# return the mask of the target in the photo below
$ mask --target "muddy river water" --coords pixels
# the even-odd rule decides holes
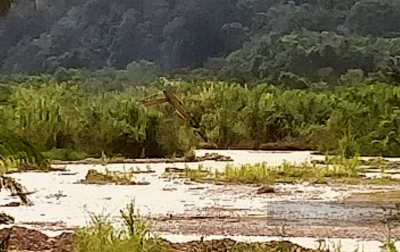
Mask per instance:
[[[120,210],[125,208],[127,204],[133,202],[142,215],[151,215],[154,220],[154,228],[161,236],[174,242],[183,242],[196,239],[203,235],[208,239],[224,237],[248,241],[264,241],[280,239],[286,239],[305,247],[316,248],[318,238],[326,238],[327,245],[333,247],[341,245],[341,251],[378,251],[384,236],[384,226],[378,222],[383,210],[373,204],[343,204],[346,197],[354,193],[372,191],[387,191],[400,190],[400,186],[344,185],[310,185],[305,183],[293,185],[274,185],[277,193],[256,195],[256,187],[203,184],[188,184],[179,179],[171,180],[160,178],[166,167],[184,168],[186,164],[191,168],[197,168],[199,163],[150,164],[110,164],[105,167],[100,165],[67,165],[68,172],[32,173],[11,174],[30,191],[37,191],[29,196],[34,206],[4,207],[3,211],[16,218],[16,225],[38,229],[49,235],[56,235],[66,230],[86,225],[89,220],[88,212],[110,214],[117,219]],[[198,150],[195,154],[200,156],[209,151],[232,157],[234,164],[266,162],[270,165],[279,165],[284,161],[301,163],[313,159],[325,159],[321,156],[313,156],[308,152],[224,151],[214,151]],[[135,181],[148,180],[149,185],[92,185],[76,184],[78,180],[84,179],[89,169],[119,171],[132,168],[146,170],[148,165],[155,173],[135,175]],[[204,161],[203,166],[215,169],[223,169],[227,162]],[[18,201],[6,192],[1,192],[1,204]]]

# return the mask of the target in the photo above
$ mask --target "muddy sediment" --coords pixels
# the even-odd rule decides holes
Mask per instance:
[[[48,251],[55,252],[72,251],[73,247],[73,243],[72,234],[68,233],[62,233],[61,235],[54,237],[50,237],[46,235],[39,231],[22,227],[15,226],[13,227],[0,230],[0,237],[1,245],[8,248],[9,251]]]
[[[45,170],[38,170],[37,168],[31,167],[27,167],[23,168],[19,168],[11,169],[6,172],[6,174],[11,174],[29,172],[43,173],[56,172],[67,172],[67,171],[66,167],[50,167],[49,169]]]
[[[74,233],[63,233],[55,237],[50,237],[36,230],[15,226],[13,227],[0,230],[0,239],[1,245],[8,247],[8,251],[21,251],[30,252],[37,251],[60,252],[72,252],[74,248]],[[286,241],[279,241],[251,243],[237,242],[231,239],[224,239],[205,241],[200,240],[183,243],[173,243],[166,240],[162,239],[163,246],[171,251],[181,252],[196,251],[210,252],[215,251],[238,251],[238,249],[249,251],[261,251],[275,249],[274,251],[294,251],[311,252],[316,250],[304,248],[296,244]]]
[[[293,243],[286,241],[279,241],[250,243],[238,242],[231,239],[226,238],[224,239],[205,241],[195,241],[184,243],[170,243],[166,241],[169,247],[173,248],[176,252],[187,252],[191,251],[195,252],[200,251],[205,252],[224,251],[228,252],[247,251],[275,251],[290,252],[294,251],[309,252],[316,252],[319,250],[309,249],[305,248]],[[322,250],[319,251],[322,252]]]
[[[329,225],[304,226],[294,225],[290,226],[272,224],[267,221],[251,220],[243,221],[236,218],[203,218],[198,217],[194,218],[188,218],[180,220],[177,219],[160,222],[154,222],[154,227],[156,231],[171,234],[197,235],[200,233],[207,235],[246,236],[283,237],[302,237],[306,238],[321,237],[343,239],[361,239],[365,241],[373,241],[385,239],[383,232],[386,228],[382,225],[378,226],[360,227],[355,225],[351,226],[337,226],[332,223]],[[400,228],[393,228],[392,231],[398,233]]]
[[[220,147],[213,145],[209,145],[205,144],[201,145],[201,149],[212,150],[227,150],[225,149],[234,150],[247,150],[268,151],[309,151],[313,149],[310,145],[306,144],[303,142],[281,142],[277,141],[279,142],[269,143],[263,143],[257,146],[253,144],[244,145],[238,146],[231,146],[228,148],[224,147]]]
[[[267,209],[259,214],[252,212],[251,206],[247,209],[239,209],[219,207],[214,207],[196,212],[191,210],[185,214],[170,214],[163,217],[152,218],[154,228],[159,232],[192,235],[201,233],[207,235],[254,236],[312,237],[348,238],[370,240],[381,240],[389,224],[393,233],[400,233],[400,213],[397,209],[397,204],[393,201],[384,201],[378,202],[358,200],[352,198],[345,202],[312,202],[308,201],[276,202],[271,201]]]

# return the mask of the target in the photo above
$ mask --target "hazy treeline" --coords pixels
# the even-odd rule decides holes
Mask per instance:
[[[215,76],[222,80],[234,80],[241,83],[267,79],[271,82],[299,88],[308,87],[310,83],[335,85],[340,83],[340,77],[350,69],[359,69],[353,74],[357,77],[369,74],[388,83],[399,81],[400,33],[400,0],[339,0],[333,1],[297,0],[293,1],[279,0],[117,0],[38,0],[37,11],[33,7],[33,1],[17,1],[7,20],[0,20],[0,70],[4,73],[52,73],[61,67],[72,68],[100,69],[106,67],[126,70],[128,63],[144,61],[138,64],[150,70],[152,74],[171,75],[177,73],[201,76]]]
[[[228,84],[223,82],[209,82],[188,83],[184,81],[155,83],[146,87],[139,86],[128,88],[124,91],[92,92],[79,79],[61,83],[50,77],[32,77],[26,83],[30,85],[2,86],[10,92],[5,96],[1,107],[0,120],[3,128],[21,137],[43,152],[57,148],[97,155],[104,151],[108,154],[122,154],[129,157],[182,155],[201,141],[190,127],[175,114],[171,107],[166,104],[149,107],[143,106],[139,101],[146,96],[154,94],[166,88],[171,89],[182,101],[188,111],[192,112],[198,120],[208,139],[220,147],[230,147],[234,146],[255,147],[262,143],[291,143],[303,146],[309,146],[322,152],[333,151],[339,154],[352,155],[356,153],[379,155],[400,155],[399,127],[400,123],[400,87],[384,84],[360,85],[356,87],[337,87],[333,89],[321,91],[301,90],[284,90],[270,85],[262,84],[249,88],[245,86]]]

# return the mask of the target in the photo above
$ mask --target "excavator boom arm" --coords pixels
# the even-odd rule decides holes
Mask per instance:
[[[143,104],[146,106],[150,106],[160,104],[167,102],[169,101],[165,98],[161,98],[163,99],[158,99],[150,101],[143,100],[142,103]]]
[[[184,107],[183,104],[171,91],[167,90],[163,90],[163,95],[166,97],[164,98],[153,100],[149,100],[145,99],[140,102],[146,106],[150,106],[160,104],[167,102],[172,106],[180,118],[184,120],[193,128],[194,128],[198,135],[199,134],[207,143],[207,140],[204,134],[200,133],[198,130],[200,127],[199,123],[194,116],[190,115],[187,112]]]

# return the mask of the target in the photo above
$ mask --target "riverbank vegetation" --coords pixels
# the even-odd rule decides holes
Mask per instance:
[[[368,166],[361,166],[357,157],[340,162],[330,162],[326,164],[308,163],[292,163],[284,162],[278,166],[271,166],[266,163],[246,164],[236,165],[228,164],[222,169],[214,169],[200,164],[197,169],[191,169],[187,167],[185,169],[175,170],[170,169],[162,176],[170,179],[177,178],[185,178],[189,181],[204,183],[227,184],[241,185],[260,186],[271,185],[280,183],[287,184],[294,184],[307,182],[313,184],[398,184],[400,180],[392,177],[388,174],[383,173],[378,177],[373,177],[367,178],[366,173],[370,172]]]
[[[92,214],[90,216],[90,222],[87,227],[80,229],[75,233],[74,246],[73,251],[79,252],[94,251],[102,251],[106,252],[119,251],[174,251],[163,244],[161,239],[153,234],[151,224],[144,216],[140,216],[132,203],[126,209],[120,211],[123,222],[121,228],[116,228],[109,216],[96,215]]]
[[[273,143],[290,144],[304,149],[309,148],[324,153],[328,152],[349,157],[355,154],[393,156],[400,155],[399,123],[400,87],[382,83],[354,86],[340,86],[322,90],[298,90],[284,89],[268,84],[261,84],[252,87],[222,82],[203,81],[195,82],[161,80],[147,86],[132,86],[121,91],[97,92],[88,91],[86,81],[72,79],[61,83],[51,76],[29,77],[18,85],[4,84],[3,87],[9,91],[0,107],[1,127],[21,138],[41,152],[53,159],[63,159],[92,156],[100,157],[105,154],[109,156],[118,154],[127,157],[168,157],[189,155],[195,146],[201,146],[205,142],[166,104],[147,107],[139,103],[143,98],[158,93],[163,89],[170,89],[183,103],[187,110],[199,120],[201,129],[210,143],[222,148],[237,147],[256,148],[263,144]]]

